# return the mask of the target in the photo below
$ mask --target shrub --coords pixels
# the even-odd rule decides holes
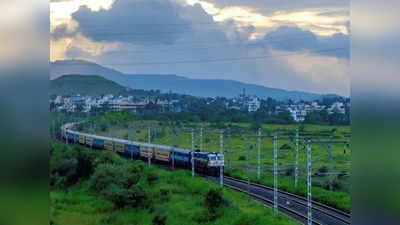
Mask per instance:
[[[101,224],[114,224],[117,219],[117,216],[115,214],[111,214],[111,215],[106,216],[103,218],[102,219],[100,223]]]
[[[323,166],[321,167],[320,167],[318,171],[320,174],[320,176],[324,176],[326,172],[327,174],[328,170],[327,166]]]
[[[298,129],[299,129],[299,132],[304,132],[306,129],[305,125],[303,123],[301,124],[300,125]]]
[[[125,170],[122,166],[118,165],[106,164],[101,164],[96,167],[94,174],[91,176],[89,184],[89,189],[93,192],[97,193],[101,193],[107,189],[111,184],[120,186],[124,186],[127,182],[127,179],[125,174]]]
[[[239,156],[238,160],[241,161],[245,161],[246,159],[246,157],[244,156]]]
[[[77,179],[77,167],[78,161],[75,159],[64,159],[59,166],[56,173],[57,174],[60,176],[65,178],[64,183],[64,185],[68,186],[73,184],[76,183]]]
[[[205,204],[207,208],[211,213],[215,213],[217,209],[221,207],[223,205],[224,201],[222,193],[220,189],[211,189],[206,193],[205,198]]]
[[[285,173],[286,176],[293,176],[294,172],[294,168],[292,167],[291,167],[287,169]]]
[[[262,127],[262,123],[257,121],[256,121],[252,123],[251,124],[249,128],[249,129],[253,131],[257,131],[258,129]]]
[[[165,225],[166,223],[167,218],[167,214],[165,210],[163,208],[159,207],[157,207],[152,210],[154,214],[153,221],[152,221],[154,225]]]
[[[115,203],[118,208],[121,208],[130,203],[134,195],[133,194],[132,190],[128,189],[126,189],[123,185],[116,183],[111,183],[101,192],[104,197],[109,200]]]
[[[147,180],[150,185],[154,184],[156,180],[157,181],[159,179],[158,175],[152,172],[149,172],[147,176]]]
[[[139,174],[134,172],[136,170],[141,167],[128,167],[127,165],[105,164],[101,164],[96,167],[94,174],[91,177],[89,183],[89,190],[95,194],[99,194],[113,202],[117,207],[121,208],[127,205],[131,205],[134,207],[140,206],[142,202],[146,199],[146,195],[142,188],[136,185],[139,179]]]
[[[116,153],[109,151],[105,151],[100,154],[98,158],[95,159],[93,163],[94,165],[94,167],[96,167],[101,164],[111,164],[120,165],[124,162],[123,161]]]

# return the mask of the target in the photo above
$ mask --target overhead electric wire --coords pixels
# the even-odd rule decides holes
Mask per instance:
[[[308,40],[311,37],[297,37],[299,38],[281,39],[283,40],[275,39],[267,39],[255,41],[244,40],[240,42],[233,40],[224,40],[213,42],[214,41],[202,42],[197,42],[199,43],[216,44],[214,45],[187,45],[189,46],[182,45],[178,45],[181,43],[179,42],[169,45],[164,45],[161,49],[143,50],[112,50],[106,53],[108,54],[131,53],[148,53],[150,54],[155,52],[153,51],[162,52],[188,51],[193,50],[207,50],[211,48],[220,47],[230,47],[228,48],[237,47],[266,47],[270,44],[277,43],[289,42],[291,44],[295,44],[290,41]],[[224,44],[218,45],[215,43],[222,43]],[[176,47],[180,47],[182,48],[173,49]],[[190,44],[191,42],[185,42]],[[192,42],[192,43],[196,44],[196,42]],[[298,44],[298,42],[295,43]],[[153,46],[155,45],[150,45]],[[61,51],[63,50],[58,50]]]
[[[312,51],[308,51],[299,53],[284,54],[276,55],[266,55],[250,57],[238,57],[213,59],[191,60],[174,61],[156,62],[147,62],[125,63],[114,63],[102,64],[110,66],[114,65],[118,65],[122,66],[125,65],[130,66],[128,65],[135,66],[157,65],[183,64],[200,63],[225,62],[233,61],[252,60],[258,60],[267,58],[271,58],[287,56],[296,55],[307,53],[316,53],[331,52],[340,50],[344,50],[347,48],[335,48],[331,49],[325,49]]]

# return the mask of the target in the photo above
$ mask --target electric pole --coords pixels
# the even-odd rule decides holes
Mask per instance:
[[[308,225],[312,225],[312,159],[311,140],[308,140],[307,143],[307,208],[308,206],[307,211]]]
[[[257,178],[259,179],[261,175],[261,128],[259,128],[258,131],[258,141],[257,145],[258,149],[258,153],[257,168]]]

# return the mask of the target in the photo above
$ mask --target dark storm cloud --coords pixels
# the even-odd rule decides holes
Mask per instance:
[[[349,49],[350,41],[348,35],[341,34],[337,34],[327,37],[320,37],[309,31],[303,30],[297,27],[280,26],[276,30],[269,33],[262,40],[255,42],[256,47],[260,47],[269,48],[279,50],[295,52],[306,50],[312,51],[318,54],[332,56],[342,58],[349,58]]]
[[[54,40],[58,40],[63,38],[72,37],[77,33],[73,32],[69,32],[68,29],[67,24],[60,24],[62,25],[58,25],[50,34],[51,38]]]
[[[98,12],[94,12],[84,6],[71,16],[79,23],[78,31],[95,41],[116,42],[124,42],[140,44],[153,43],[171,43],[180,38],[184,33],[189,32],[192,28],[191,24],[187,22],[180,16],[182,9],[180,5],[164,0],[120,0],[115,2],[110,10],[102,10]]]

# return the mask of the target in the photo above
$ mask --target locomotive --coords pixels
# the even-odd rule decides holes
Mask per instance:
[[[124,158],[135,160],[141,159],[142,160],[162,164],[169,164],[179,168],[192,169],[192,163],[194,163],[194,168],[197,173],[216,177],[220,176],[221,166],[223,171],[224,164],[224,155],[213,152],[201,152],[198,150],[192,151],[187,149],[170,146],[132,141],[116,138],[101,136],[75,131],[73,130],[75,123],[69,123],[63,125],[61,128],[63,139],[70,143],[75,143],[87,146],[94,149],[114,151]]]

